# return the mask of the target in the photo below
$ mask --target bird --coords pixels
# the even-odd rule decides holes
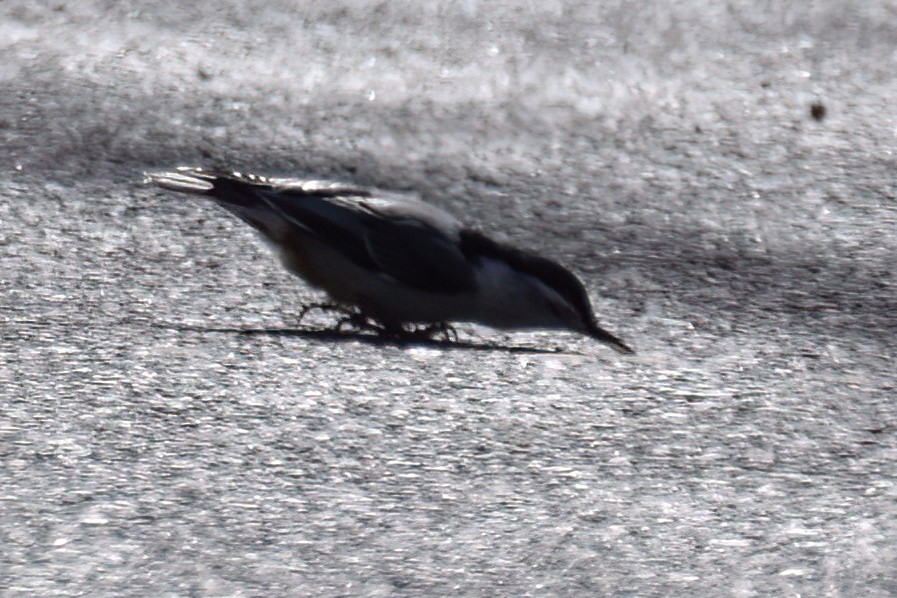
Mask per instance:
[[[465,226],[459,219],[415,196],[323,180],[272,177],[192,166],[180,166],[171,171],[145,172],[145,181],[173,191],[207,196],[258,231],[277,253],[286,269],[327,294],[334,303],[352,313],[351,323],[370,322],[383,334],[400,336],[410,326],[425,325],[446,331],[452,322],[473,322],[499,329],[555,329],[582,333],[624,354],[634,354],[632,347],[599,325],[583,283],[571,271],[553,259],[494,240],[475,227]]]

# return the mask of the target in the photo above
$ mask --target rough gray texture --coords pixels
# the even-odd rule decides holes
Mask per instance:
[[[892,2],[699,2],[517,3],[223,2],[193,9],[174,2],[7,1],[0,4],[0,411],[0,591],[4,596],[445,594],[534,595],[897,595],[897,467],[895,217],[897,13]],[[464,339],[480,347],[400,346],[321,334],[263,332],[296,327],[294,313],[316,294],[284,273],[250,231],[209,204],[141,186],[141,172],[184,163],[221,164],[268,174],[311,175],[419,193],[467,220],[563,259],[585,279],[604,323],[635,345],[640,355],[628,360],[576,336],[461,328]],[[564,348],[561,353],[488,349],[496,341],[506,347]],[[827,107],[823,121],[810,118],[814,100]]]

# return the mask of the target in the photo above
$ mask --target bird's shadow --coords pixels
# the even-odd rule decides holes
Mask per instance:
[[[506,345],[468,341],[408,336],[385,336],[362,331],[306,328],[260,328],[214,327],[169,324],[155,324],[155,327],[182,332],[232,334],[249,336],[296,337],[329,342],[359,342],[377,346],[416,347],[425,347],[456,350],[485,351],[531,354],[568,354],[576,352],[557,347],[553,348],[544,348],[515,345]]]

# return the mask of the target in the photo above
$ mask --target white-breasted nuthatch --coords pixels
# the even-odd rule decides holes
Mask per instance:
[[[146,173],[147,180],[169,190],[206,195],[259,231],[279,251],[284,267],[329,294],[336,303],[353,307],[389,332],[401,332],[407,324],[446,324],[452,321],[475,322],[498,328],[533,328],[566,329],[590,335],[623,353],[632,353],[632,348],[597,324],[587,293],[578,278],[563,266],[547,258],[500,243],[464,225],[448,213],[413,197],[322,181],[273,178],[179,166],[175,171]]]

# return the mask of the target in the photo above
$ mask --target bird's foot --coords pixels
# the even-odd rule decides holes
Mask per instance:
[[[430,340],[434,340],[440,337],[447,342],[457,342],[459,339],[457,331],[452,325],[446,322],[439,322],[413,329],[409,334],[415,338],[421,338]]]
[[[440,338],[447,342],[458,342],[458,335],[456,329],[445,321],[432,324],[419,326],[411,325],[406,325],[398,327],[392,327],[384,326],[381,332],[381,336],[394,338],[401,341],[422,341],[435,340]]]
[[[439,322],[423,326],[403,325],[390,322],[385,322],[369,316],[360,311],[333,305],[325,305],[319,307],[334,311],[340,311],[345,314],[337,323],[334,330],[340,332],[347,330],[372,333],[384,338],[399,340],[433,340],[440,338],[448,342],[457,342],[459,338],[456,329],[450,324],[446,322]]]
[[[384,334],[385,327],[364,315],[361,311],[345,310],[346,315],[339,320],[335,327],[335,331],[341,332],[345,329],[371,332],[380,335]]]
[[[325,312],[329,312],[352,313],[350,309],[336,303],[328,302],[316,302],[318,303],[313,303],[303,306],[298,315],[298,322],[302,321],[306,315],[315,310],[319,310]]]

